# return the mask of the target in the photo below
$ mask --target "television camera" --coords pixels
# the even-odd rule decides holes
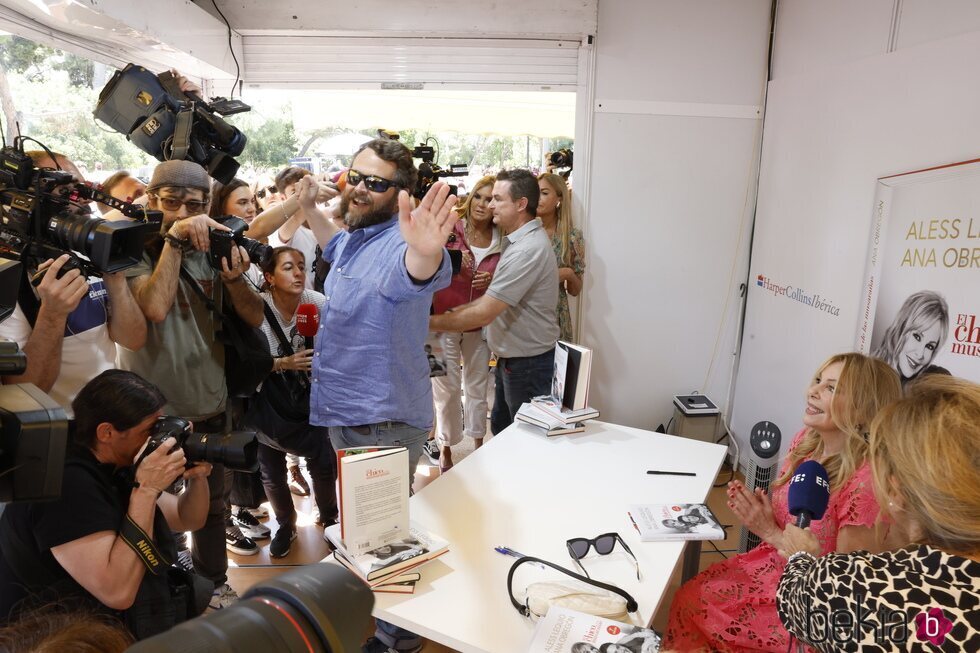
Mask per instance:
[[[68,433],[68,423],[65,411],[51,398],[32,384],[0,385],[0,503],[53,499],[60,495]],[[8,316],[15,306],[20,282],[21,262],[0,258],[0,322]],[[26,357],[14,342],[0,341],[0,376],[23,374],[26,369]]]
[[[161,161],[176,159],[196,162],[206,169],[211,177],[224,184],[229,183],[237,173],[240,164],[233,158],[241,154],[247,142],[246,136],[221,117],[249,111],[250,107],[239,100],[218,98],[206,103],[197,93],[181,91],[179,80],[169,71],[157,75],[135,64],[129,64],[121,71],[117,71],[101,92],[93,115],[114,130],[123,134],[140,149]]]
[[[434,147],[421,143],[412,150],[412,156],[422,160],[418,167],[418,181],[413,194],[416,198],[421,200],[432,185],[441,178],[465,176],[469,175],[468,166],[463,164],[450,164],[448,169],[442,168],[435,162],[436,154]],[[458,195],[458,186],[450,184],[450,194]]]
[[[0,148],[0,255],[24,262],[27,267],[35,267],[38,262],[68,253],[71,259],[60,269],[59,277],[70,270],[77,269],[85,276],[99,276],[104,272],[116,272],[137,264],[141,259],[146,238],[159,229],[162,213],[116,199],[90,185],[76,179],[64,170],[38,169],[22,147],[26,137],[17,136],[13,145]],[[109,221],[91,216],[89,204],[97,200],[116,209],[134,221]],[[44,275],[44,269],[31,277],[31,283],[38,286]]]

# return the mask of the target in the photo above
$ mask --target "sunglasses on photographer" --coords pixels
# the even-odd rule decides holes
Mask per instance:
[[[271,195],[277,192],[276,186],[269,186],[265,188],[258,189],[255,194],[260,199],[264,199],[267,193]]]
[[[574,538],[567,540],[566,545],[570,556],[582,571],[585,576],[591,578],[579,560],[588,555],[590,549],[594,548],[598,555],[607,555],[612,552],[617,542],[619,542],[632,559],[636,568],[637,579],[640,580],[640,571],[637,559],[629,547],[617,532],[603,534],[591,539],[583,538]]]
[[[162,196],[155,196],[162,207],[162,208],[168,211],[179,211],[182,206],[186,206],[188,214],[193,216],[205,212],[208,207],[208,202],[199,200],[183,200],[179,198]]]
[[[367,189],[374,192],[382,193],[393,187],[397,187],[396,182],[380,177],[372,175],[365,175],[350,168],[347,173],[347,184],[354,188],[363,181]]]

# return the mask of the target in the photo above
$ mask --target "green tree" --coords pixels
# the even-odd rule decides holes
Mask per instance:
[[[280,168],[292,157],[296,156],[298,150],[297,138],[291,118],[274,118],[250,127],[241,127],[246,135],[248,140],[245,148],[239,160],[250,164],[255,167]]]

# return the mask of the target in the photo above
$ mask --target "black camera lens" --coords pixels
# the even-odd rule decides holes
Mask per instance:
[[[48,231],[52,243],[59,247],[79,252],[89,259],[95,267],[104,272],[115,272],[133,266],[141,260],[144,246],[146,227],[144,223],[124,221],[108,221],[104,219],[66,213],[53,216],[48,222]]]
[[[314,564],[294,570],[255,585],[244,594],[241,600],[225,609],[181,624],[163,633],[137,643],[127,650],[131,653],[161,653],[173,651],[198,651],[248,653],[290,653],[296,651],[324,653],[341,653],[345,651],[358,651],[371,618],[374,596],[366,584],[338,564]]]
[[[255,433],[250,431],[237,431],[223,434],[190,434],[182,445],[188,463],[201,462],[208,462],[216,464],[222,464],[229,469],[246,472],[255,472],[258,468],[257,454],[258,450],[258,441]]]
[[[251,262],[256,265],[263,266],[271,259],[273,250],[271,246],[246,237],[241,237],[238,242],[246,251]]]

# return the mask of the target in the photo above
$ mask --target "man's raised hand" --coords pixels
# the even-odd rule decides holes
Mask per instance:
[[[406,243],[420,255],[426,257],[433,257],[441,253],[457,219],[457,215],[452,210],[457,200],[456,195],[451,195],[449,185],[442,181],[434,183],[416,208],[412,211],[410,195],[403,189],[399,194],[399,220],[402,236]]]

